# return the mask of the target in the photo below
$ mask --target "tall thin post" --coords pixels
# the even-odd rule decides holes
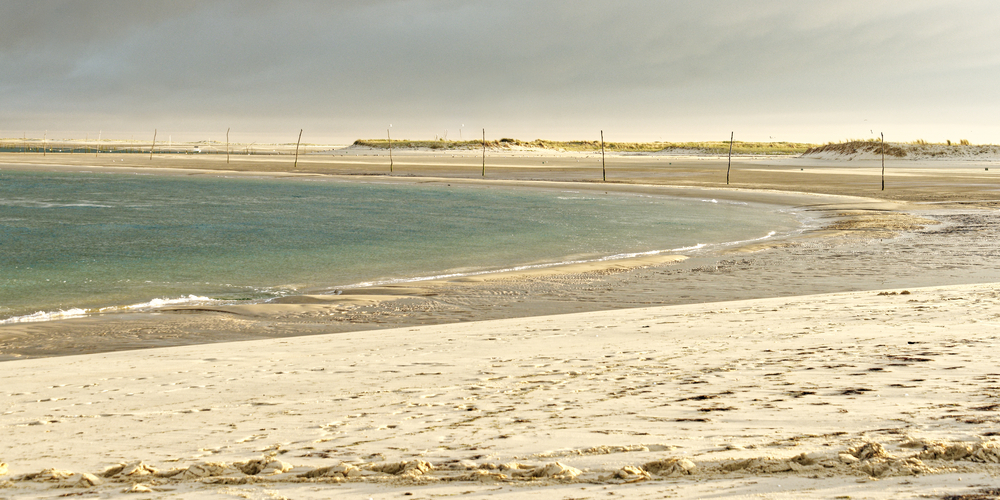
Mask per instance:
[[[727,171],[727,185],[729,185],[731,165],[732,148],[733,146],[734,131],[731,131],[731,138],[729,152],[729,157]]]
[[[158,130],[154,129],[154,135],[150,151],[150,159],[151,161],[153,157],[153,153],[155,149],[155,143],[156,139],[157,131]]]
[[[390,174],[393,173],[393,168],[392,147],[390,129],[387,129],[387,134],[389,150],[390,164]]]
[[[227,142],[227,164],[231,163],[230,162],[230,143],[229,138],[230,128],[227,128],[226,138]]]
[[[884,191],[885,187],[885,181],[884,177],[885,169],[885,152],[884,133],[880,132],[881,136],[881,154],[882,158],[881,160],[882,164],[881,183],[881,190]]]
[[[47,144],[47,129],[43,135],[43,157],[46,156]]]
[[[603,134],[603,130],[601,130],[601,140],[602,162],[602,177],[604,182],[606,182],[606,174],[605,151]]]
[[[95,153],[95,158],[97,158],[100,152],[100,142],[102,135],[102,131],[99,131],[99,137],[97,143],[97,147]]]
[[[482,176],[485,177],[485,160],[486,150],[485,133],[485,129],[483,129],[482,132],[482,143],[483,147],[482,162]]]
[[[303,130],[304,129],[300,129],[300,133],[298,139],[295,152],[295,158],[293,166],[293,168],[297,168],[297,160],[299,148],[299,145],[301,141],[301,138]]]

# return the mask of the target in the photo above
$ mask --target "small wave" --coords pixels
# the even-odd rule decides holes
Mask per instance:
[[[707,203],[733,205],[749,206],[750,204],[747,202],[732,200],[723,200],[721,201],[717,199],[703,199],[699,201]]]
[[[153,299],[147,302],[139,303],[126,306],[112,306],[99,309],[100,313],[118,311],[131,311],[160,308],[160,307],[212,302],[217,300],[207,297],[192,295],[182,297],[176,298],[159,298]]]
[[[0,321],[0,325],[7,324],[24,323],[50,321],[82,317],[87,315],[88,311],[83,309],[76,308],[72,309],[46,312],[42,311],[27,315],[8,318]]]
[[[707,246],[707,244],[701,243],[695,245],[686,247],[680,247],[672,250],[670,250],[674,252],[683,251],[689,251],[698,250],[703,248]]]
[[[735,246],[755,242],[761,241],[772,238],[778,234],[776,231],[771,231],[766,235],[761,237],[744,240],[734,241],[722,243],[721,245],[726,246]]]
[[[684,251],[696,250],[706,246],[706,244],[699,244],[692,246],[666,250],[657,250],[642,252],[617,254],[599,258],[526,265],[498,269],[466,272],[461,272],[419,277],[390,279],[378,281],[363,282],[337,288],[348,289],[359,288],[445,279],[493,274],[531,270],[570,265],[617,260]]]
[[[28,200],[6,200],[0,202],[0,206],[5,206],[27,208],[115,208],[111,205],[107,205],[96,203],[87,202],[65,203],[52,202],[48,201]]]
[[[220,301],[208,297],[189,295],[184,297],[174,298],[157,298],[146,302],[123,306],[110,306],[91,310],[76,308],[54,311],[40,311],[32,314],[12,317],[0,320],[0,325],[8,324],[52,321],[83,317],[93,313],[105,313],[148,310],[169,306],[215,302]]]

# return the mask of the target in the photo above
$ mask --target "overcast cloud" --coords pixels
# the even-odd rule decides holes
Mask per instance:
[[[870,137],[884,130],[888,138],[1000,142],[1000,89],[1000,3],[989,1],[829,2],[771,1],[418,1],[407,0],[266,2],[225,1],[107,2],[50,1],[0,2],[0,136],[79,136],[101,132],[107,137],[151,134],[154,127],[176,139],[220,139],[230,126],[235,140],[294,140],[300,127],[309,142],[345,142],[361,137],[383,136],[390,123],[399,138],[477,137],[485,127],[488,137],[594,138],[602,128],[608,140],[703,140],[727,138],[730,130],[747,140],[821,141]]]

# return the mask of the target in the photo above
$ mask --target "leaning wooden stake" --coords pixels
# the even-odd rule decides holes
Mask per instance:
[[[229,138],[230,128],[227,128],[226,138],[227,140],[227,164],[231,163],[230,162],[230,145]]]
[[[302,131],[304,130],[300,129],[300,133],[298,139],[295,152],[295,158],[293,166],[293,168],[297,168],[297,160],[299,148],[299,145],[301,141]]]
[[[602,177],[604,182],[606,182],[606,172],[605,155],[605,151],[603,135],[603,130],[601,130],[601,140],[602,162]]]
[[[881,190],[884,191],[885,187],[884,172],[885,174],[885,152],[884,133],[880,133],[881,135],[881,149],[882,157],[881,161],[882,163],[881,186]]]
[[[392,147],[390,129],[387,129],[387,134],[389,150],[390,166],[390,173],[393,173],[393,168]]]
[[[732,130],[731,133],[731,138],[729,152],[729,161],[727,169],[727,186],[729,183],[730,177],[731,163],[731,159],[733,143],[734,132]]]
[[[150,160],[152,160],[155,147],[155,143],[157,131],[154,128],[154,135],[151,147],[150,154]]]
[[[485,133],[485,129],[483,129],[482,132],[482,138],[483,136],[482,143],[483,147],[482,162],[482,176],[485,177],[485,160],[486,150]]]

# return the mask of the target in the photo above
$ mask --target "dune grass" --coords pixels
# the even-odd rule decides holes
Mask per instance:
[[[881,155],[882,151],[882,145],[881,141],[872,139],[860,140],[855,139],[837,143],[830,143],[820,146],[813,147],[804,152],[805,155],[825,153],[835,153],[844,155],[848,155],[860,153],[869,153]],[[899,145],[887,142],[885,145],[885,155],[891,157],[904,157],[908,154],[905,149]]]
[[[901,143],[885,142],[885,153],[887,157],[905,158],[910,157],[946,157],[950,155],[980,155],[996,153],[996,146],[990,145],[971,145],[968,140],[963,139],[956,143],[949,140],[942,143],[932,143],[922,139]],[[881,155],[882,145],[879,140],[871,139],[859,140],[855,139],[837,143],[830,143],[808,149],[802,154],[809,155],[824,153],[833,153],[843,155],[852,155],[860,153],[869,153],[875,155]]]
[[[729,141],[708,141],[706,142],[605,142],[605,150],[613,152],[647,152],[696,151],[700,153],[715,154],[729,154]],[[509,138],[486,141],[487,147],[493,149],[506,149],[521,148],[576,152],[595,152],[601,149],[601,141],[554,141],[539,139],[532,141],[525,141]],[[815,146],[814,144],[783,142],[746,142],[738,141],[733,143],[733,153],[741,155],[761,155],[765,154],[786,155],[800,154]],[[477,149],[482,147],[482,141],[414,140],[394,140],[392,142],[392,148],[425,148],[439,150]],[[353,145],[382,149],[388,149],[389,143],[387,139],[358,139]]]
[[[937,145],[952,146],[956,145],[969,146],[970,142],[966,139],[961,139],[958,144],[954,144],[952,140],[946,140],[945,142],[933,143],[922,139],[918,139],[909,143],[909,144],[922,146]]]

